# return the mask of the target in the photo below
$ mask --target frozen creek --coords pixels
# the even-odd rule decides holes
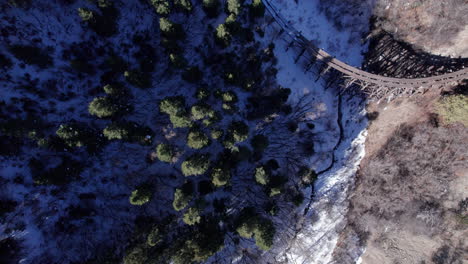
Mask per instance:
[[[291,100],[298,100],[305,95],[313,98],[314,110],[309,117],[316,125],[314,137],[316,142],[316,155],[310,159],[310,166],[314,168],[321,173],[315,187],[316,191],[315,198],[310,202],[306,202],[301,209],[305,213],[296,215],[295,236],[291,237],[279,235],[275,243],[276,247],[262,257],[262,262],[269,263],[333,263],[332,254],[338,239],[339,233],[346,224],[347,200],[348,192],[354,181],[355,174],[364,155],[364,148],[367,120],[365,116],[365,103],[362,99],[345,94],[340,96],[337,92],[336,87],[325,88],[325,82],[321,79],[316,82],[317,76],[311,73],[305,73],[301,66],[294,63],[296,55],[293,51],[285,52],[287,44],[280,39],[275,39],[276,48],[275,53],[278,59],[278,84],[292,89],[292,95]],[[317,42],[319,46],[349,64],[356,66],[360,66],[363,60],[362,53],[367,47],[361,43],[359,34],[364,33],[346,28],[338,30],[333,22],[328,19],[323,11],[323,6],[318,0],[312,1],[298,1],[274,0],[270,2],[280,11],[282,16],[306,37]],[[368,28],[365,14],[359,21],[362,29]],[[362,252],[354,252],[356,262]],[[345,15],[341,19],[345,21],[354,19]],[[333,11],[333,7],[327,7],[329,11]]]

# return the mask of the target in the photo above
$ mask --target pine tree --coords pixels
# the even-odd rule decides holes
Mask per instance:
[[[174,115],[180,112],[185,111],[185,101],[184,97],[180,96],[170,96],[172,97],[167,97],[162,100],[159,105],[159,109],[160,111],[169,115]]]
[[[184,161],[181,166],[182,172],[185,176],[200,175],[204,174],[208,169],[210,164],[209,155],[205,154],[193,154]]]
[[[174,147],[168,144],[159,144],[156,148],[156,152],[158,159],[164,162],[172,162],[175,156],[175,154]]]
[[[209,18],[213,18],[218,16],[219,12],[220,3],[219,0],[203,0],[203,8]]]
[[[168,0],[150,0],[156,11],[159,15],[164,15],[164,16],[169,14],[171,10],[170,9],[170,4]]]
[[[230,171],[227,169],[225,169],[220,167],[216,167],[212,169],[211,176],[212,181],[213,185],[217,187],[221,187],[226,185],[228,184],[231,177]]]
[[[89,113],[96,116],[100,118],[110,117],[116,114],[120,109],[119,105],[115,103],[113,99],[111,97],[107,96],[102,96],[104,97],[98,97],[94,98],[92,102],[89,104],[88,109]]]
[[[192,207],[187,210],[183,217],[184,224],[185,223],[188,225],[194,225],[200,223],[201,219],[200,213],[199,209],[195,207]]]
[[[173,207],[176,211],[180,211],[187,207],[189,203],[192,198],[192,195],[190,195],[185,192],[181,189],[177,188],[174,193],[174,196]]]
[[[144,204],[149,202],[151,200],[153,193],[152,195],[151,186],[146,184],[145,184],[139,186],[133,191],[132,192],[130,197],[129,200],[132,205],[135,205],[140,206]]]
[[[241,4],[239,0],[227,0],[227,9],[229,13],[232,13],[236,15],[239,15],[241,8]]]
[[[248,126],[243,122],[241,121],[234,121],[236,122],[232,122],[229,127],[229,131],[232,135],[235,142],[240,142],[244,141],[248,138],[249,130]]]
[[[255,171],[255,178],[256,182],[262,185],[267,185],[269,182],[269,176],[267,171],[262,165],[261,167],[257,167]]]
[[[124,124],[118,123],[111,123],[110,125],[106,127],[103,131],[103,135],[109,140],[117,139],[120,140],[126,140],[130,137],[130,132],[128,126]]]
[[[190,131],[187,137],[187,145],[192,148],[195,149],[201,149],[209,145],[210,143],[209,137],[205,135],[202,131],[198,130],[193,130],[191,131]]]
[[[163,236],[161,233],[160,229],[157,227],[153,227],[147,237],[147,244],[151,247],[153,247],[157,245],[162,242],[163,238]]]

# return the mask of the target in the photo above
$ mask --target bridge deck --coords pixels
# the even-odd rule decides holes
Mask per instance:
[[[275,20],[288,35],[298,44],[303,48],[307,50],[319,60],[326,62],[328,66],[354,79],[379,86],[396,87],[416,87],[430,86],[436,84],[441,84],[468,79],[468,68],[454,72],[425,78],[414,78],[410,79],[406,78],[395,78],[382,76],[370,73],[349,65],[335,58],[322,49],[320,49],[313,44],[313,42],[304,37],[300,32],[295,29],[288,23],[286,21],[272,4],[267,0],[262,0],[268,11]]]

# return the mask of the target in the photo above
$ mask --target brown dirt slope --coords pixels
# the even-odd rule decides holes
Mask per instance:
[[[366,250],[362,257],[362,264],[389,263],[468,263],[468,244],[466,240],[468,233],[468,129],[460,124],[445,126],[434,113],[434,104],[440,97],[438,91],[433,92],[410,98],[399,99],[388,104],[369,105],[370,117],[376,119],[371,122],[366,143],[366,154],[357,177],[356,187],[350,199],[350,210],[348,214],[349,226],[343,234],[338,248],[335,252],[336,263],[354,263],[349,254],[359,246],[348,243],[358,236],[361,244],[366,246]]]

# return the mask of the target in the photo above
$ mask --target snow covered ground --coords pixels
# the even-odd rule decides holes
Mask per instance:
[[[333,250],[337,242],[339,230],[344,227],[347,208],[347,192],[354,181],[354,176],[364,155],[364,146],[366,131],[365,105],[361,98],[353,97],[344,93],[342,97],[341,110],[342,114],[343,136],[342,140],[334,152],[334,166],[325,173],[321,174],[316,184],[316,196],[303,220],[304,221],[295,239],[291,241],[284,241],[280,234],[277,240],[276,247],[265,257],[265,261],[281,261],[287,263],[331,263]],[[337,123],[339,111],[338,92],[335,86],[325,90],[323,80],[316,81],[317,77],[310,73],[304,73],[304,69],[293,61],[297,55],[292,51],[285,52],[287,43],[277,38],[275,53],[278,59],[278,84],[292,89],[291,100],[297,100],[305,95],[313,98],[314,112],[310,116],[316,126],[315,130],[317,154],[310,160],[310,166],[319,171],[329,166],[333,158],[333,150],[339,140],[339,128]],[[345,28],[341,31],[321,12],[319,0],[307,1],[274,0],[270,1],[280,12],[282,16],[307,38],[316,42],[318,46],[332,54],[341,60],[353,66],[360,66],[363,60],[362,52],[366,49],[356,37],[356,33]],[[368,23],[367,19],[363,17],[361,23]],[[357,259],[361,252],[356,252]],[[359,28],[369,28],[363,25]]]

